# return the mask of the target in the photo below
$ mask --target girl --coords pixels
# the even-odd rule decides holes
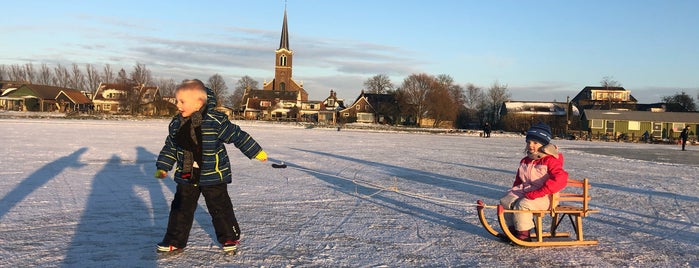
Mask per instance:
[[[547,210],[550,205],[550,195],[560,191],[567,185],[568,174],[563,168],[563,155],[559,153],[557,147],[551,143],[551,130],[549,126],[543,123],[534,124],[527,132],[526,137],[525,157],[520,162],[512,188],[500,199],[500,203],[507,209],[522,210]],[[506,213],[508,228],[518,239],[528,240],[530,231],[534,226],[531,213]]]

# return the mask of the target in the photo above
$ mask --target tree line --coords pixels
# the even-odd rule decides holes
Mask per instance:
[[[377,74],[363,82],[365,92],[379,94],[391,94],[395,97],[396,103],[382,107],[376,107],[378,114],[393,115],[388,117],[389,123],[400,124],[400,118],[411,118],[415,124],[424,118],[431,118],[433,126],[437,126],[444,122],[452,122],[455,128],[472,128],[481,126],[486,122],[496,126],[501,118],[501,111],[503,103],[510,100],[511,96],[505,84],[495,81],[486,89],[470,83],[461,86],[450,76],[445,74],[433,75],[422,73],[409,75],[396,87],[386,74]],[[70,88],[94,94],[100,83],[133,83],[159,87],[161,96],[172,97],[178,82],[171,78],[153,78],[152,73],[145,64],[136,63],[128,73],[123,67],[116,71],[110,64],[106,64],[99,69],[91,64],[79,65],[75,63],[69,66],[58,64],[52,67],[46,64],[35,65],[31,63],[24,64],[0,65],[0,80],[19,81],[28,83]],[[259,83],[246,74],[237,81],[232,94],[228,95],[226,82],[220,74],[214,74],[204,83],[214,91],[219,104],[238,110],[244,105],[243,96],[246,90],[259,90]],[[687,111],[696,111],[697,107],[692,96],[683,92],[661,98],[663,102]],[[599,83],[606,87],[621,87],[620,83],[607,76]]]
[[[486,89],[482,88],[470,83],[464,87],[456,83],[452,77],[446,74],[432,75],[422,73],[418,74],[412,74],[405,78],[399,86],[395,86],[386,74],[378,74],[367,79],[364,83],[364,92],[379,94],[393,94],[397,102],[397,114],[401,117],[413,118],[418,123],[424,118],[430,118],[434,127],[444,122],[453,122],[455,128],[468,128],[479,127],[485,123],[496,124],[500,118],[500,113],[503,103],[510,100],[511,96],[506,85],[496,81]]]

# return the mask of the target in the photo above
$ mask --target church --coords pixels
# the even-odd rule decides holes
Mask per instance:
[[[344,100],[338,99],[334,91],[330,90],[330,96],[323,101],[309,101],[309,97],[302,82],[298,82],[293,79],[293,52],[290,48],[287,21],[287,12],[285,8],[283,20],[279,47],[275,52],[275,59],[274,78],[270,81],[264,81],[262,89],[246,89],[243,98],[245,119],[256,120],[299,121],[307,121],[317,123],[335,123],[337,111],[344,108]]]

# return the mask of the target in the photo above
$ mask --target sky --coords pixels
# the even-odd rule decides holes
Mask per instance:
[[[128,72],[138,63],[147,65],[155,79],[162,78],[179,80],[197,78],[205,81],[215,73],[223,76],[231,94],[238,79],[247,75],[261,83],[273,79],[275,52],[278,48],[285,7],[287,12],[290,47],[294,54],[293,79],[303,84],[313,100],[324,100],[332,89],[350,103],[358,96],[366,80],[378,74],[386,74],[397,87],[411,74],[450,75],[458,85],[473,84],[486,90],[494,84],[507,86],[512,100],[535,101],[565,101],[567,97],[573,98],[584,86],[598,86],[605,76],[624,86],[641,103],[659,102],[663,97],[685,92],[696,99],[699,94],[699,15],[699,2],[690,0],[544,1],[515,0],[475,1],[358,0],[348,1],[295,0],[225,1],[14,1],[0,0],[3,12],[1,25],[0,64],[8,65],[29,63],[54,65],[91,64],[100,69],[107,63],[114,69],[124,68]]]

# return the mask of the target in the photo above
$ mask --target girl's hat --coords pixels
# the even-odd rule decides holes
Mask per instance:
[[[545,145],[549,144],[552,138],[551,131],[550,127],[547,125],[543,123],[538,123],[534,125],[527,131],[526,138],[526,140],[534,140],[538,142],[543,145]]]

